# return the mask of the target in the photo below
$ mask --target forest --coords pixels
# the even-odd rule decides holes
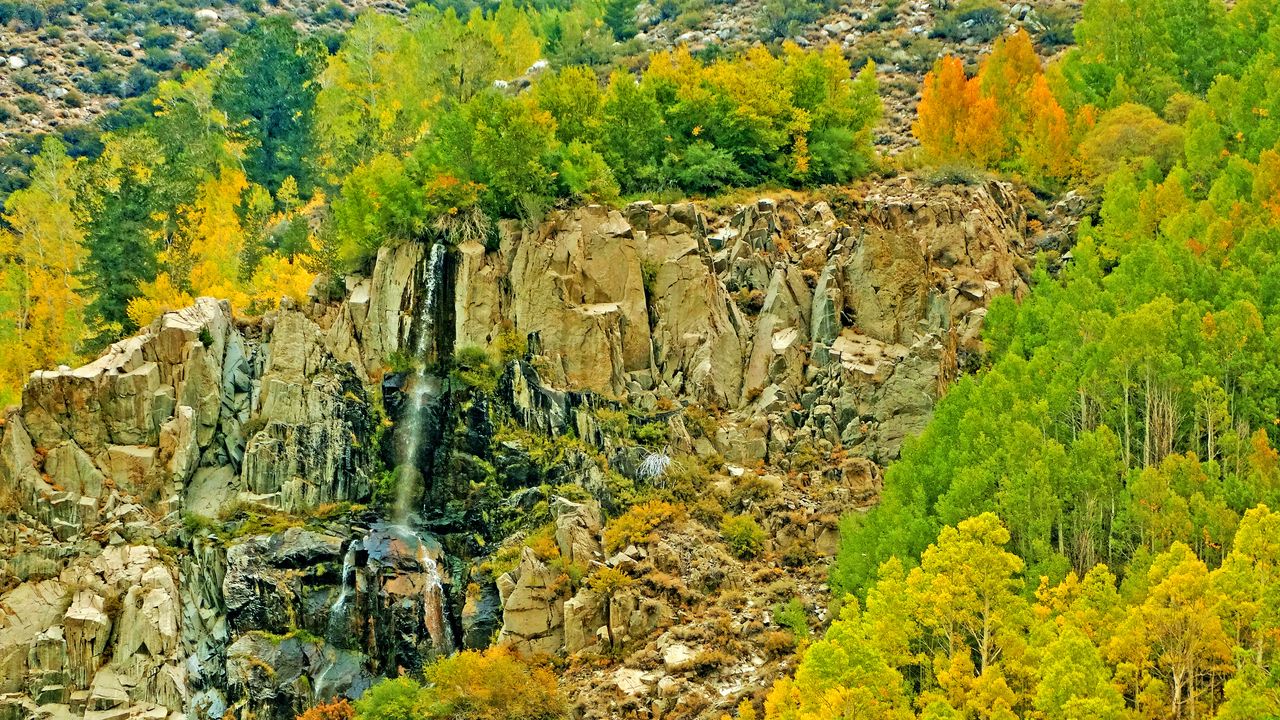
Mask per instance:
[[[403,20],[365,12],[332,47],[278,19],[263,21],[203,67],[158,84],[145,121],[103,134],[100,153],[72,157],[61,140],[46,140],[23,186],[5,200],[0,248],[0,393],[11,402],[32,370],[80,360],[199,295],[224,297],[244,316],[305,299],[315,280],[367,269],[380,248],[411,239],[490,240],[500,219],[536,223],[552,207],[665,195],[706,197],[749,186],[821,191],[874,175],[933,173],[965,183],[1004,177],[1045,199],[1073,190],[1100,198],[1100,210],[1081,224],[1070,252],[1038,263],[1028,297],[994,300],[983,331],[985,353],[942,397],[927,428],[888,469],[878,506],[840,519],[840,550],[830,570],[834,619],[824,632],[800,641],[797,670],[735,713],[741,719],[1248,719],[1280,716],[1280,513],[1280,286],[1280,6],[1263,0],[1086,0],[1071,48],[1045,64],[1025,31],[1003,35],[977,66],[944,54],[925,77],[911,128],[919,147],[896,157],[880,155],[873,140],[883,109],[875,62],[854,66],[838,48],[776,43],[729,57],[704,57],[676,47],[625,67],[581,53],[583,30],[549,9],[508,4],[465,12],[420,4]],[[559,718],[568,713],[551,669],[491,649],[438,660],[424,677],[383,681],[353,705],[343,701],[310,709],[306,719]],[[623,39],[627,20],[605,7],[599,19]]]

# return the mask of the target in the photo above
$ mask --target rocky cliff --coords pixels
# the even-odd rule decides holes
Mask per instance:
[[[213,298],[165,316],[89,365],[36,373],[5,419],[0,456],[0,718],[288,718],[322,698],[359,695],[376,677],[414,670],[440,653],[499,642],[526,652],[568,656],[564,679],[580,716],[603,717],[637,709],[657,717],[710,717],[785,668],[786,656],[770,645],[771,602],[799,596],[822,608],[824,563],[836,546],[836,517],[875,499],[882,465],[923,424],[940,389],[969,363],[990,298],[1026,287],[1025,214],[1007,185],[930,187],[905,178],[828,199],[765,200],[715,213],[690,204],[579,208],[555,212],[535,227],[501,225],[488,243],[383,248],[368,277],[347,277],[336,299],[317,289],[310,304],[243,321]],[[680,482],[695,484],[699,501],[665,519],[660,530],[618,546],[606,528],[639,497],[678,495]],[[752,513],[767,530],[763,555],[744,561],[722,545],[716,513]],[[581,579],[607,565],[633,581],[604,593]]]

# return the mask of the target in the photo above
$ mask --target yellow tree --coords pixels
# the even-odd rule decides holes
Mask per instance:
[[[241,195],[249,186],[241,170],[224,166],[219,173],[206,179],[191,204],[179,209],[178,230],[162,258],[167,270],[158,274],[155,281],[141,283],[141,296],[129,301],[129,317],[142,326],[163,312],[178,309],[190,303],[193,296],[206,295],[230,300],[234,307],[243,309],[250,303],[240,278],[240,258],[246,241],[237,210]]]
[[[1149,589],[1143,602],[1132,607],[1125,622],[1111,639],[1107,649],[1112,659],[1138,671],[1128,679],[1139,705],[1176,718],[1197,717],[1212,707],[1200,708],[1212,701],[1212,689],[1230,668],[1231,646],[1219,615],[1214,611],[1222,597],[1213,586],[1208,569],[1186,544],[1175,542],[1168,551],[1156,557],[1146,577]]]
[[[0,300],[1,376],[5,392],[17,390],[30,370],[75,361],[76,347],[84,332],[83,312],[86,304],[77,275],[85,256],[82,232],[72,205],[80,184],[77,162],[69,158],[62,143],[50,137],[43,146],[41,154],[36,158],[28,187],[13,193],[6,202],[4,218],[10,229],[0,231],[0,273],[4,274]]]
[[[974,669],[980,675],[999,659],[1007,643],[1018,634],[1026,618],[1027,604],[1019,592],[1024,561],[1004,548],[1010,540],[1010,534],[996,515],[988,512],[942,529],[937,542],[922,553],[920,566],[910,573],[907,583],[919,624],[933,635],[935,647],[949,657],[975,650]]]
[[[1029,115],[1026,133],[1021,145],[1022,158],[1028,174],[1033,181],[1040,182],[1050,179],[1066,179],[1071,173],[1074,145],[1071,130],[1064,111],[1052,93],[1043,75],[1037,74],[1027,95],[1026,107]]]
[[[944,56],[938,60],[931,72],[926,75],[912,131],[920,142],[927,157],[936,162],[969,162],[986,167],[1001,158],[1002,152],[1000,125],[1000,112],[995,100],[984,95],[979,79],[967,79],[961,60],[952,56]]]
[[[889,665],[877,649],[873,626],[865,621],[856,600],[850,598],[841,611],[841,616],[830,628],[823,639],[813,644],[805,654],[794,680],[786,677],[775,685],[765,701],[765,720],[836,720],[844,718],[863,718],[867,720],[909,720],[912,716],[904,693],[902,676]]]
[[[978,75],[982,95],[994,101],[1003,144],[1002,155],[1011,152],[1021,140],[1032,110],[1027,101],[1036,79],[1043,78],[1040,62],[1030,38],[1024,30],[1019,30],[1016,34],[999,39],[983,63]]]

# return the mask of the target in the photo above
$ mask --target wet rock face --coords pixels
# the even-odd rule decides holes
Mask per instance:
[[[582,208],[554,213],[537,229],[503,225],[496,249],[473,243],[432,251],[414,243],[381,250],[369,276],[348,278],[346,298],[277,311],[253,323],[236,321],[227,304],[205,298],[117,344],[88,366],[34,373],[19,408],[6,415],[0,447],[0,717],[34,717],[38,705],[67,717],[289,718],[320,699],[358,696],[377,676],[419,667],[440,654],[500,642],[529,653],[607,652],[660,634],[663,643],[643,664],[610,680],[634,700],[700,697],[708,689],[685,681],[698,643],[685,612],[699,596],[752,583],[742,563],[719,550],[713,535],[684,534],[604,552],[603,521],[625,509],[612,483],[645,478],[667,459],[604,433],[598,411],[630,409],[664,427],[671,455],[724,458],[729,490],[762,463],[774,471],[757,482],[781,486],[783,474],[830,490],[822,501],[800,498],[764,520],[771,549],[796,555],[834,553],[838,512],[875,501],[884,463],[925,423],[939,388],[976,344],[986,306],[995,294],[1023,292],[1022,214],[1005,185],[921,189],[902,179],[840,206],[763,200],[715,215],[688,204]],[[532,513],[548,512],[563,568],[526,549],[511,572],[490,574],[475,564]],[[509,346],[513,337],[528,346],[507,355],[491,394],[467,389],[447,374],[452,348]],[[565,568],[594,572],[603,567],[660,580],[610,588],[574,587]],[[537,445],[501,434],[512,425],[535,437],[572,435],[581,442],[548,461]],[[431,371],[389,372],[390,358],[416,354],[446,361]],[[412,480],[403,514],[386,509],[404,476]],[[745,660],[736,671],[745,684],[757,667]],[[408,455],[410,468],[377,474]],[[415,451],[402,450],[411,425]]]

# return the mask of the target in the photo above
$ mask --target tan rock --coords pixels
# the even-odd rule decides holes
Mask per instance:
[[[556,528],[555,535],[562,556],[567,563],[586,565],[601,558],[604,554],[601,542],[602,520],[598,504],[593,499],[582,503],[575,503],[562,497],[555,497],[550,505]]]
[[[563,611],[563,599],[558,597],[554,584],[557,576],[526,547],[523,551],[521,563],[515,572],[514,584],[504,596],[503,609],[503,623],[498,642],[523,653],[557,653],[564,644]]]

